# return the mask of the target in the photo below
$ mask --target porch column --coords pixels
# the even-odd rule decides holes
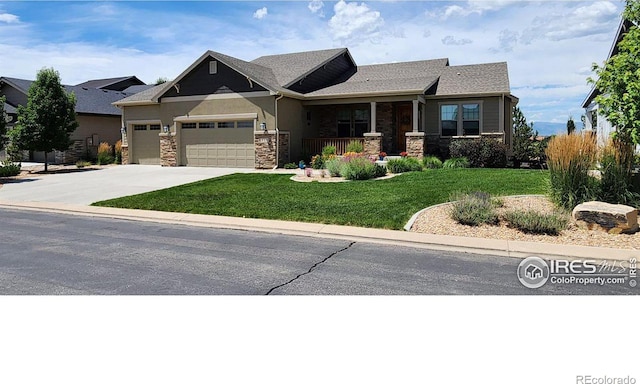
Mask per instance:
[[[413,132],[419,132],[419,100],[414,100],[412,101],[413,107],[412,121],[413,125]]]
[[[364,133],[364,140],[365,138],[364,146],[364,154],[367,156],[378,157],[382,149],[382,133]]]
[[[377,102],[374,101],[370,102],[370,122],[371,126],[370,131],[372,133],[376,133],[376,103]]]

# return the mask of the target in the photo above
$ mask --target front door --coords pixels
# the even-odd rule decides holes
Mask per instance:
[[[398,152],[406,151],[406,133],[413,131],[412,116],[413,111],[412,108],[412,104],[400,104],[395,106],[396,126],[396,148]]]

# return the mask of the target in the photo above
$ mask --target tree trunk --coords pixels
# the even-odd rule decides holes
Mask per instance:
[[[44,168],[45,174],[48,170],[48,152],[44,152],[44,162],[45,166]]]

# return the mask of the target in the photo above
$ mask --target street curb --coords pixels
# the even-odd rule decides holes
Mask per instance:
[[[538,242],[515,241],[443,235],[435,235],[412,232],[311,223],[195,214],[127,209],[106,207],[86,206],[44,202],[14,202],[0,201],[0,207],[5,208],[59,213],[83,216],[163,223],[215,228],[255,231],[282,234],[361,241],[372,243],[387,244],[446,251],[453,251],[518,258],[535,255],[551,258],[566,258],[612,260],[627,260],[638,255],[638,250],[629,250],[595,247],[553,244]]]

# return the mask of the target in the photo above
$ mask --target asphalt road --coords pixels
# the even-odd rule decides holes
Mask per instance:
[[[636,294],[640,291],[627,285],[584,286],[547,284],[540,289],[528,289],[521,285],[516,276],[519,259],[438,251],[314,237],[292,236],[233,230],[226,230],[26,211],[0,209],[0,293],[6,295],[241,295],[383,295],[491,294]]]

